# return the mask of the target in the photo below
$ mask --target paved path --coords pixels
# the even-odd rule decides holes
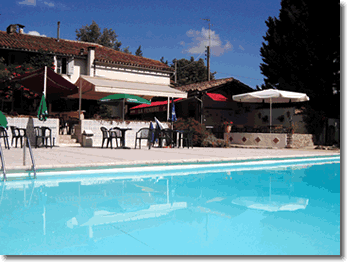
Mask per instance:
[[[305,156],[324,155],[336,155],[341,152],[338,150],[325,150],[303,149],[271,149],[249,148],[177,148],[153,148],[149,150],[145,148],[139,149],[122,149],[70,147],[56,147],[52,148],[41,148],[33,149],[33,152],[37,168],[49,168],[80,167],[133,164],[150,163],[164,163],[187,162],[221,161],[230,160],[267,158]],[[31,166],[31,162],[28,149],[26,151],[26,166],[23,165],[23,149],[19,148],[12,148],[8,150],[3,149],[7,172],[8,170],[29,169]]]

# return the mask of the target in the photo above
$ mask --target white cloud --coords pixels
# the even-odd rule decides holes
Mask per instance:
[[[50,2],[44,2],[44,4],[50,7],[54,7],[55,6],[54,3]]]
[[[39,32],[35,31],[30,31],[26,34],[37,36],[42,36],[46,37],[46,35],[41,35]]]
[[[210,45],[211,54],[215,56],[219,56],[228,51],[228,50],[233,48],[232,44],[228,41],[227,42],[226,40],[224,45],[221,40],[219,35],[214,31],[207,29],[203,27],[201,31],[190,30],[186,32],[186,35],[191,38],[191,42],[186,45],[191,46],[187,49],[185,51],[191,54],[198,54],[202,53],[206,50],[206,46]],[[209,38],[209,32],[210,34],[210,41]],[[183,40],[180,44],[182,45]]]
[[[66,8],[66,6],[62,4],[58,3],[58,4],[53,1],[37,0],[24,0],[20,2],[17,3],[21,5],[34,6],[46,6],[51,7]]]
[[[36,0],[25,0],[21,2],[18,2],[18,4],[25,5],[29,5],[36,6]]]

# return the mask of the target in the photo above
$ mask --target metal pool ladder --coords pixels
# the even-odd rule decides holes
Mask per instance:
[[[2,152],[1,142],[0,145],[0,154],[2,166],[3,175],[3,179],[5,182],[6,178],[6,173],[5,164],[3,156],[3,150]]]
[[[25,140],[26,140],[24,144],[23,159],[24,164],[23,162],[24,166],[25,164],[25,147],[28,142],[28,146],[30,154],[32,164],[32,168],[31,169],[34,173],[34,178],[36,178],[36,170],[34,158],[32,151],[31,145],[30,142],[30,138],[29,140],[27,136],[26,135]]]

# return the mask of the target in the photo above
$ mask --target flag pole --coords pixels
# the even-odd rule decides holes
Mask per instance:
[[[47,66],[45,66],[44,71],[44,95],[46,99],[46,90],[47,82],[46,84],[47,80]]]
[[[79,86],[79,120],[81,120],[81,110],[82,94],[82,81],[80,77],[79,81],[80,79]]]
[[[169,96],[166,98],[168,99],[167,102],[167,122],[169,120],[169,116],[170,104]]]

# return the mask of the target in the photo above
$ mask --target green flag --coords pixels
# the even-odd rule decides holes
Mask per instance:
[[[43,93],[41,100],[38,111],[38,115],[37,116],[40,121],[46,121],[48,116],[47,106],[46,103],[45,96]]]
[[[0,126],[1,126],[5,128],[7,128],[7,125],[8,123],[6,118],[4,114],[3,116],[3,114],[0,110]]]

